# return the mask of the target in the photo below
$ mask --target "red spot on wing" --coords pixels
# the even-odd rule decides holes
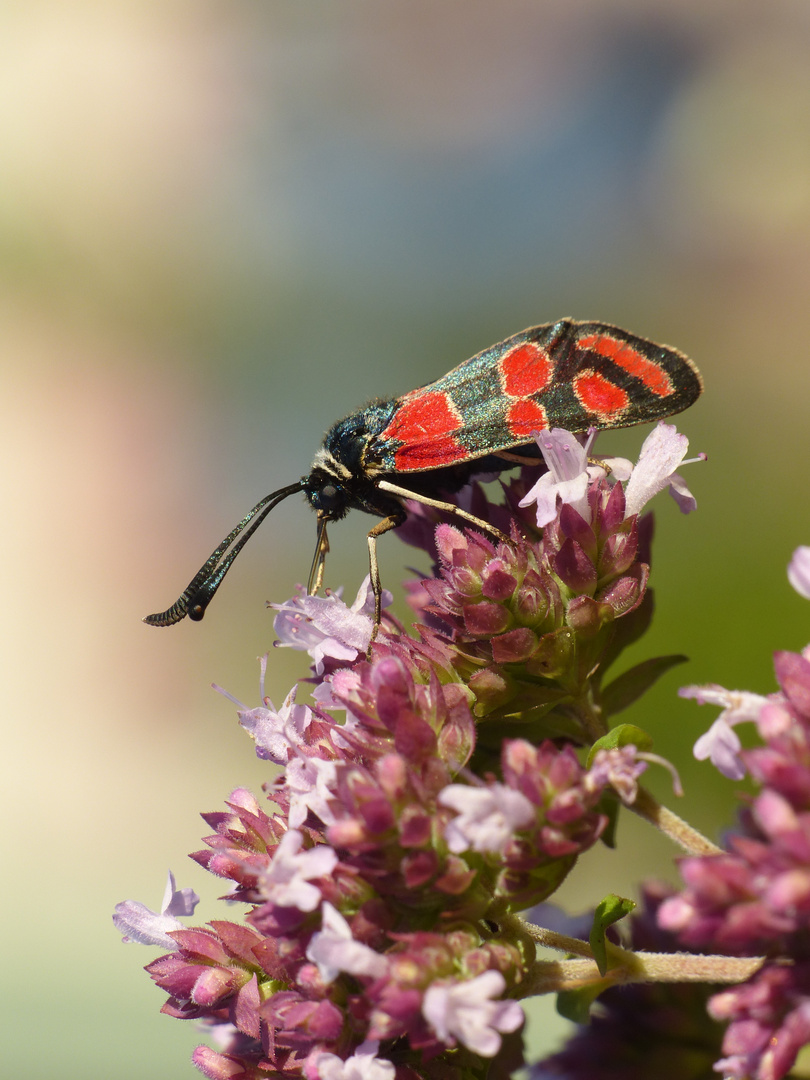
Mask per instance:
[[[507,411],[506,418],[506,423],[509,430],[516,439],[530,439],[532,431],[548,428],[548,420],[546,411],[541,405],[530,399],[524,399],[513,402]]]
[[[381,436],[382,440],[394,440],[403,444],[395,453],[395,461],[398,471],[409,471],[437,468],[463,460],[469,456],[469,452],[455,437],[455,433],[462,427],[462,418],[459,411],[453,404],[448,394],[438,391],[418,393],[404,401]]]
[[[608,359],[628,373],[640,379],[648,390],[657,396],[665,397],[673,393],[673,384],[667,372],[657,363],[649,359],[628,343],[607,335],[594,334],[581,338],[577,344],[582,348],[587,348]]]
[[[447,436],[416,445],[406,445],[397,450],[394,456],[396,470],[404,472],[434,469],[460,462],[469,457],[469,451],[453,437]]]
[[[510,350],[502,356],[499,362],[502,388],[505,394],[511,397],[527,397],[543,390],[550,383],[552,372],[552,364],[546,352],[535,343],[523,343]]]
[[[406,443],[420,441],[457,431],[462,422],[462,417],[447,393],[439,391],[430,391],[422,393],[418,392],[404,401],[393,417],[389,425],[382,434],[382,439],[393,439]]]
[[[594,371],[586,371],[577,376],[574,380],[573,385],[574,392],[585,410],[595,414],[602,419],[607,419],[623,411],[629,403],[629,396],[625,391]]]

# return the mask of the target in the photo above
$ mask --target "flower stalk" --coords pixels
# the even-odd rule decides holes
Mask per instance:
[[[611,959],[615,960],[606,974],[601,974],[595,961],[584,958],[555,961],[536,961],[521,989],[524,997],[584,989],[594,985],[604,988],[635,983],[664,983],[735,984],[743,982],[755,974],[764,965],[764,957],[736,958],[721,956],[696,956],[692,954],[666,953],[622,950],[611,951]]]
[[[652,794],[642,786],[639,786],[637,797],[632,804],[628,804],[628,809],[654,826],[687,854],[698,856],[718,854],[722,849],[665,806],[658,802]]]

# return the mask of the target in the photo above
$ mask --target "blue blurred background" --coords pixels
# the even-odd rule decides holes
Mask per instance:
[[[2,1071],[10,1077],[187,1077],[194,1030],[157,1014],[163,998],[139,969],[153,954],[119,944],[108,916],[125,896],[158,906],[168,866],[204,897],[198,921],[218,917],[216,884],[185,857],[207,830],[196,814],[219,808],[234,785],[258,787],[267,776],[211,680],[258,705],[258,657],[275,638],[263,600],[284,600],[309,570],[315,521],[301,500],[279,507],[242,556],[204,623],[155,631],[139,619],[170,604],[215,544],[263,494],[306,473],[324,429],[369,397],[405,392],[524,326],[566,316],[610,321],[688,352],[706,375],[706,397],[678,422],[710,463],[688,470],[700,511],[688,519],[660,497],[655,573],[657,624],[629,662],[664,652],[688,652],[691,664],[672,674],[627,717],[655,731],[656,749],[681,766],[688,793],[677,809],[714,836],[735,810],[734,792],[689,758],[692,741],[713,717],[675,696],[682,682],[709,681],[766,692],[773,688],[771,650],[802,647],[810,637],[810,607],[789,590],[784,569],[794,546],[810,542],[808,463],[810,224],[810,6],[786,1],[551,0],[214,3],[210,0],[63,4],[26,0],[0,10],[0,201],[4,551],[3,563],[5,926]],[[574,871],[565,898],[577,910],[652,873],[674,878],[667,843],[627,815],[617,853],[597,852]],[[333,530],[329,580],[352,596],[367,569],[362,514]],[[305,657],[273,652],[267,690],[277,705],[306,668]],[[414,553],[389,536],[379,546],[385,585],[395,589]],[[562,1029],[545,1001],[530,1032],[534,1048],[553,1046]],[[603,452],[636,454],[643,432],[603,441]],[[672,804],[664,774],[650,785]]]

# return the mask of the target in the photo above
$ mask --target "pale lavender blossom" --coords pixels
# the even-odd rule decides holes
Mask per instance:
[[[359,1046],[353,1055],[345,1060],[334,1054],[319,1051],[312,1055],[305,1064],[305,1072],[306,1080],[394,1080],[396,1069],[392,1062],[376,1057],[379,1041],[368,1040]]]
[[[562,504],[569,504],[585,518],[589,518],[587,492],[590,481],[605,476],[605,471],[601,466],[588,465],[588,452],[593,439],[593,432],[589,434],[586,444],[582,445],[572,433],[559,428],[555,428],[536,435],[538,444],[548,469],[519,503],[522,508],[536,503],[537,527],[544,527],[556,517],[558,509],[558,498]]]
[[[696,502],[681,476],[674,471],[684,462],[689,443],[686,436],[677,432],[675,426],[660,421],[648,436],[642,446],[638,461],[625,487],[626,517],[638,514],[652,497],[667,487],[683,513],[688,513],[696,508]],[[701,454],[690,461],[705,460],[705,455]]]
[[[740,780],[747,771],[740,755],[742,747],[739,737],[726,720],[721,715],[705,733],[696,740],[693,749],[694,756],[698,761],[709,760],[721,774],[729,779]]]
[[[636,746],[630,745],[599,750],[596,754],[587,774],[587,784],[593,790],[600,790],[609,785],[615,790],[625,804],[631,805],[635,802],[638,791],[638,777],[647,769],[647,761],[640,759]]]
[[[729,691],[714,683],[702,686],[691,685],[680,689],[679,696],[686,698],[693,698],[700,704],[713,704],[724,710],[708,731],[697,740],[693,749],[694,756],[699,760],[709,760],[727,778],[737,780],[745,775],[746,770],[740,754],[741,742],[732,727],[742,722],[758,722],[762,708],[768,704],[768,698],[746,691]]]
[[[173,873],[169,871],[160,914],[156,913],[138,901],[125,901],[116,905],[113,920],[115,926],[123,935],[122,942],[150,945],[172,950],[176,949],[176,943],[167,932],[185,929],[184,923],[179,922],[178,916],[187,917],[193,914],[199,898],[192,888],[177,889]]]
[[[291,828],[297,828],[304,823],[310,809],[326,825],[333,824],[334,814],[330,805],[335,796],[334,791],[336,780],[336,761],[298,754],[289,760],[285,775],[285,788],[290,800],[289,821]]]
[[[271,701],[265,694],[265,677],[268,657],[266,653],[260,660],[260,697],[264,705],[250,709],[228,692],[216,684],[212,684],[214,689],[236,704],[240,724],[255,742],[257,757],[281,765],[285,764],[293,753],[304,744],[304,733],[312,720],[312,711],[307,706],[295,704],[297,685],[291,689],[280,709],[276,711]]]
[[[434,983],[427,989],[422,1004],[422,1013],[441,1041],[451,1045],[456,1040],[482,1057],[493,1058],[502,1046],[501,1033],[509,1033],[518,1029],[525,1018],[519,1002],[512,1000],[493,1000],[503,993],[506,985],[503,975],[499,971],[490,970],[470,980],[461,982]]]
[[[270,865],[260,878],[260,890],[265,899],[281,907],[294,907],[303,912],[314,911],[321,902],[321,891],[317,886],[310,884],[310,880],[329,876],[338,862],[338,856],[332,848],[324,844],[302,851],[304,837],[298,830],[289,829],[282,838],[275,851]]]
[[[810,546],[799,546],[794,552],[787,570],[788,579],[792,587],[804,598],[810,599]]]
[[[322,905],[322,930],[314,934],[306,950],[306,957],[317,965],[323,982],[329,984],[342,972],[357,976],[377,978],[386,973],[387,963],[384,957],[368,946],[354,939],[348,922],[328,901]]]
[[[353,661],[368,649],[373,627],[374,598],[368,574],[360,587],[356,599],[349,608],[342,599],[340,590],[322,597],[309,595],[301,590],[298,595],[280,605],[271,604],[278,612],[274,621],[274,628],[280,639],[278,645],[308,652],[314,663],[316,674],[323,674],[327,660],[343,665]],[[382,603],[384,607],[392,602],[391,594],[384,590]]]
[[[456,784],[447,785],[438,796],[439,803],[457,812],[457,816],[449,821],[445,827],[445,838],[451,851],[455,853],[472,850],[482,853],[503,854],[516,831],[527,828],[536,818],[536,808],[524,794],[500,783],[493,783],[484,787]]]

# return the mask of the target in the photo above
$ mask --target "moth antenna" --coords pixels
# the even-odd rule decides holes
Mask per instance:
[[[142,621],[153,626],[169,626],[177,623],[187,616],[194,621],[202,620],[206,609],[238,554],[271,510],[290,495],[303,490],[305,480],[296,483],[277,490],[262,499],[215,549],[174,604],[164,612],[146,616]],[[250,526],[233,548],[227,551],[249,524]]]

